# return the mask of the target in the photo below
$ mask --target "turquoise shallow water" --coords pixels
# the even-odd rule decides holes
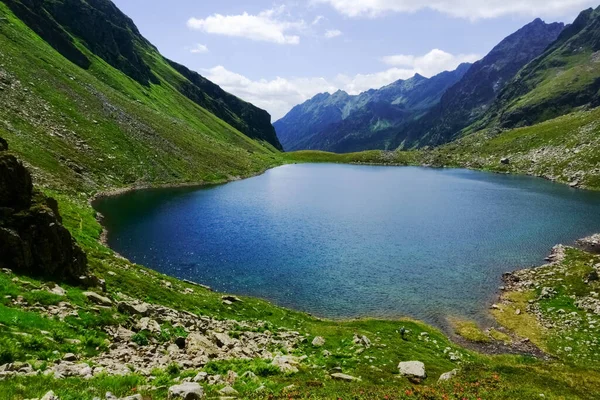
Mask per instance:
[[[275,168],[257,177],[213,187],[145,190],[97,201],[95,207],[104,215],[110,247],[132,260],[171,275],[204,283],[217,290],[266,298],[278,304],[327,317],[347,317],[370,316],[387,317],[410,316],[441,326],[448,314],[483,320],[500,283],[503,272],[541,263],[555,243],[571,243],[576,239],[600,230],[600,193],[581,191],[535,178],[503,175],[455,169],[444,170],[412,167],[381,167],[326,164],[302,164]]]

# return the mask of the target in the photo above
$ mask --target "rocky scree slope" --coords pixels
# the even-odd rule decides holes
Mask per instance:
[[[417,118],[437,103],[444,92],[463,77],[471,65],[466,63],[460,65],[456,70],[443,72],[429,79],[418,74],[408,80],[399,80],[378,90],[372,89],[354,97],[342,91],[331,94],[325,93],[319,94],[302,104],[295,107],[285,116],[274,123],[277,134],[287,151],[306,149],[344,152],[364,150],[374,148],[387,148],[390,135],[403,125]]]

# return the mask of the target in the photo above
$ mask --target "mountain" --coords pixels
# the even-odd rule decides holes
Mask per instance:
[[[540,19],[536,19],[503,40],[496,46],[481,60],[475,63],[458,83],[449,89],[442,97],[440,103],[416,122],[399,131],[393,141],[393,147],[411,148],[429,145],[437,145],[451,141],[460,135],[462,130],[470,125],[483,115],[508,83],[516,76],[520,69],[539,56],[558,38],[564,28],[564,24],[560,23],[547,24]]]
[[[497,126],[503,129],[535,124],[573,111],[582,106],[600,106],[600,6],[595,10],[590,8],[579,15],[572,25],[568,26],[552,44],[540,56],[524,67],[510,83],[502,91],[479,127]]]
[[[355,96],[339,91],[333,94],[325,93],[319,94],[302,104],[295,107],[285,116],[274,124],[278,136],[286,150],[315,149],[341,152],[346,151],[363,150],[367,148],[385,147],[385,143],[387,132],[393,132],[401,125],[419,116],[438,102],[442,94],[468,71],[470,64],[462,64],[454,71],[441,73],[429,79],[418,74],[408,80],[399,80],[378,90],[373,89]]]
[[[83,69],[89,70],[94,68],[92,55],[97,57],[143,86],[147,88],[157,85],[171,86],[186,97],[251,138],[267,142],[276,148],[281,149],[270,120],[268,113],[227,93],[198,74],[161,56],[155,47],[142,36],[132,20],[122,13],[110,0],[56,0],[3,0],[15,15],[63,56]]]

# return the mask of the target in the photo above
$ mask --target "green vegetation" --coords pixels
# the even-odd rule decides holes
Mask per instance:
[[[453,399],[518,399],[559,398],[569,399],[599,397],[600,371],[590,358],[598,355],[583,345],[590,329],[567,335],[547,335],[534,316],[525,311],[539,293],[508,294],[498,321],[549,351],[556,359],[545,361],[528,356],[488,356],[469,351],[450,341],[442,332],[415,321],[358,320],[354,321],[328,321],[278,307],[260,299],[242,298],[243,302],[224,303],[220,294],[175,279],[124,260],[99,242],[102,229],[88,200],[100,192],[130,187],[222,182],[255,174],[277,165],[296,162],[329,162],[398,165],[454,165],[516,173],[553,174],[561,181],[571,182],[571,171],[582,171],[581,185],[600,187],[599,175],[590,165],[596,165],[597,110],[573,114],[541,125],[498,134],[480,133],[439,149],[414,152],[366,152],[340,155],[320,152],[279,153],[270,143],[255,141],[182,94],[164,74],[184,80],[171,64],[152,51],[144,59],[160,82],[143,84],[123,73],[74,38],[77,48],[91,61],[87,71],[67,61],[0,2],[0,136],[8,140],[12,152],[26,162],[44,193],[57,199],[64,224],[88,255],[90,271],[106,281],[106,296],[114,301],[125,296],[203,316],[240,321],[240,327],[232,330],[231,337],[244,333],[241,323],[265,321],[254,331],[279,335],[289,329],[306,337],[290,354],[303,358],[296,373],[285,373],[261,359],[212,361],[200,368],[172,365],[152,372],[151,378],[143,375],[111,376],[100,374],[88,380],[81,378],[56,379],[42,373],[68,353],[74,353],[83,361],[107,352],[111,339],[106,329],[132,323],[116,306],[101,308],[89,301],[81,288],[60,283],[65,296],[47,292],[53,283],[4,272],[0,273],[0,363],[30,362],[38,375],[0,379],[0,393],[10,399],[37,398],[52,388],[62,400],[102,398],[108,390],[118,396],[140,393],[154,399],[165,398],[167,387],[202,370],[213,375],[235,371],[240,377],[233,386],[244,398],[313,398],[398,399],[402,398]],[[567,313],[582,313],[569,296],[575,291],[579,296],[592,294],[578,279],[590,269],[591,256],[574,251],[565,262],[564,288],[555,281],[557,296],[541,302],[541,311],[559,307]],[[159,334],[141,329],[131,340],[141,347],[153,342],[172,343],[187,333],[179,326],[164,324]],[[419,386],[398,375],[399,361],[424,361],[429,377]],[[53,315],[47,311],[63,301],[74,306],[70,315]],[[351,382],[332,380],[330,373],[340,370],[362,380]],[[439,375],[457,368],[461,371],[452,381],[437,383]],[[466,324],[463,335],[481,338],[482,331]],[[527,159],[542,149],[553,151],[541,154],[533,171]],[[326,339],[323,347],[314,347],[310,342],[318,335]],[[222,386],[203,385],[212,397]],[[371,345],[357,344],[354,337],[368,337]],[[506,341],[502,333],[490,330],[491,338]],[[511,157],[509,165],[499,164],[500,157]],[[398,331],[403,327],[407,330],[404,339]],[[520,315],[511,311],[515,306],[523,311]],[[287,349],[268,349],[284,353]]]

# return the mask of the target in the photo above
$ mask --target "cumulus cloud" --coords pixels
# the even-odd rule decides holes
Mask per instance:
[[[508,15],[547,16],[569,16],[589,6],[595,6],[595,2],[588,0],[463,0],[313,0],[313,2],[329,4],[342,14],[352,17],[358,17],[362,16],[375,17],[390,12],[400,12],[407,13],[414,12],[424,9],[431,9],[454,17],[465,18],[474,20],[492,18]]]
[[[283,17],[285,6],[283,6],[263,11],[256,15],[245,13],[238,15],[228,15],[214,14],[203,19],[191,18],[187,21],[188,28],[201,31],[211,34],[215,34],[236,37],[241,37],[253,40],[270,42],[280,44],[299,44],[300,38],[296,33],[304,27],[304,21],[289,21]]]
[[[326,31],[324,36],[329,39],[341,36],[342,34],[341,30],[333,29],[332,30],[328,30]]]
[[[207,46],[202,44],[197,44],[194,46],[189,48],[189,51],[194,54],[199,54],[206,53],[209,51]]]
[[[252,80],[240,74],[228,70],[222,66],[218,66],[204,71],[206,78],[221,86],[225,90],[253,104],[270,112],[274,121],[282,117],[295,105],[307,100],[318,93],[327,91],[331,92],[338,89],[324,78],[292,78],[288,79],[277,77],[271,80],[264,79]]]
[[[292,107],[309,99],[318,93],[327,92],[332,93],[340,89],[352,94],[358,94],[367,90],[380,88],[400,79],[407,79],[418,73],[424,76],[429,77],[445,70],[453,70],[462,62],[471,62],[480,58],[475,55],[461,55],[455,56],[441,50],[435,49],[422,56],[406,55],[399,55],[384,57],[383,61],[392,67],[375,73],[350,75],[339,74],[331,79],[320,77],[303,77],[281,78],[252,80],[238,73],[230,71],[221,66],[201,71],[208,79],[219,85],[225,90],[249,102],[270,112],[274,121],[284,116]]]
[[[453,70],[461,64],[467,62],[472,63],[482,58],[478,55],[474,54],[464,54],[454,55],[439,49],[434,49],[422,56],[406,55],[402,54],[386,56],[381,59],[385,64],[396,67],[407,67],[425,76],[431,76],[446,70]]]

